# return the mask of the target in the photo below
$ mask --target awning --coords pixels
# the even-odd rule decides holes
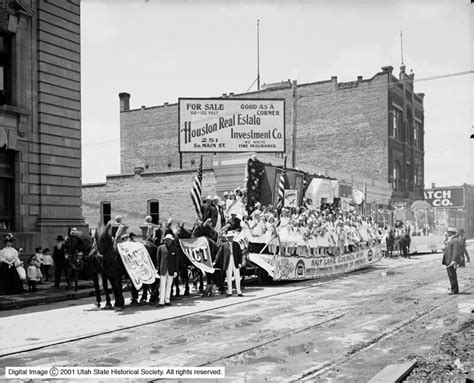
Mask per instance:
[[[327,179],[313,178],[305,194],[305,198],[312,200],[312,207],[318,207],[322,204],[327,203],[332,204],[334,201],[334,192],[333,187],[330,180]]]
[[[337,180],[330,180],[332,188],[333,188],[334,196],[334,198],[338,198],[340,197],[339,188],[339,181]]]

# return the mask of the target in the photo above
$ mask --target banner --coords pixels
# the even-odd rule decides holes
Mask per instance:
[[[205,237],[198,237],[196,238],[184,239],[180,239],[179,241],[183,252],[193,265],[198,268],[202,271],[208,273],[214,273],[214,269],[212,265],[211,250],[208,242]]]
[[[274,273],[275,261],[276,257],[270,254],[249,253],[249,260],[258,266],[263,269],[268,273],[270,277],[274,278]]]
[[[424,199],[430,204],[434,207],[439,208],[464,208],[465,204],[465,192],[464,187],[454,187],[450,188],[443,188],[425,189],[424,194]]]
[[[306,258],[294,256],[288,257],[280,256],[276,257],[274,264],[273,280],[296,280],[313,279],[347,273],[356,270],[363,268],[378,261],[382,258],[381,248],[378,244],[377,246],[338,256],[318,257],[308,257]]]
[[[156,268],[153,264],[150,256],[144,245],[139,242],[127,241],[116,244],[122,260],[132,282],[137,290],[141,288],[143,284],[153,284],[157,278],[159,278]]]
[[[227,99],[179,98],[178,121],[179,152],[276,152],[285,152],[285,99],[249,99],[235,98]]]
[[[284,206],[286,207],[293,208],[297,208],[299,207],[298,200],[298,190],[290,189],[285,189],[284,192]]]

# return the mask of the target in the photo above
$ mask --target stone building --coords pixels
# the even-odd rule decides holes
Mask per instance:
[[[359,77],[353,82],[338,82],[337,76],[328,80],[294,86],[290,81],[266,85],[260,91],[241,94],[223,94],[222,97],[285,99],[286,146],[289,159],[294,149],[296,156],[296,167],[311,173],[333,177],[341,181],[346,195],[365,188],[369,209],[375,212],[382,208],[388,208],[393,201],[411,201],[423,198],[424,162],[423,139],[423,94],[415,94],[413,87],[414,74],[406,74],[403,65],[398,79],[393,74],[393,67],[384,67],[370,79]],[[150,107],[130,108],[130,94],[120,92],[121,175],[108,177],[105,184],[83,185],[84,215],[87,222],[92,225],[116,215],[123,215],[132,220],[128,223],[136,233],[145,215],[158,208],[162,219],[171,215],[192,223],[195,216],[189,197],[192,177],[198,166],[200,153],[178,153],[178,103]],[[220,195],[225,191],[244,186],[246,162],[251,153],[233,154],[203,154],[204,168],[211,171],[208,175],[212,181],[204,189],[204,195],[216,193]],[[281,167],[283,163],[282,154],[261,154],[257,157],[263,161]],[[297,129],[295,146],[292,141],[292,121],[295,89],[296,93],[296,121]],[[280,176],[276,170],[275,181]]]
[[[23,247],[26,252],[32,252],[35,246],[52,246],[56,235],[66,233],[68,227],[85,225],[81,210],[81,159],[80,88],[80,0],[9,0],[0,3],[0,231],[16,233],[18,247]]]

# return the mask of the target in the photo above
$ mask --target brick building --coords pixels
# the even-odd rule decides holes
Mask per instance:
[[[18,246],[29,252],[33,251],[35,246],[51,246],[57,234],[66,233],[67,227],[84,225],[81,210],[81,140],[80,111],[80,0],[63,1],[57,0],[11,0],[0,3],[0,231],[10,231],[16,234]]]
[[[295,144],[296,166],[311,173],[317,173],[336,178],[351,188],[362,190],[365,185],[369,207],[375,212],[380,207],[389,207],[392,201],[411,201],[423,198],[424,161],[423,142],[423,94],[414,93],[413,84],[414,74],[407,75],[403,65],[398,79],[393,74],[393,67],[384,67],[370,79],[359,77],[353,82],[337,82],[337,76],[325,81],[296,85],[297,132]],[[88,223],[95,226],[97,222],[119,214],[131,219],[128,223],[136,232],[145,215],[158,207],[161,213],[165,208],[167,213],[160,216],[165,219],[170,215],[191,222],[195,216],[190,204],[189,193],[192,175],[198,165],[200,153],[184,153],[180,155],[178,151],[178,103],[130,109],[130,94],[120,92],[121,176],[108,176],[105,184],[83,186],[84,214]],[[244,184],[246,162],[250,153],[236,154],[204,154],[204,168],[212,170],[213,185],[209,183],[205,196],[215,190],[218,194]],[[224,93],[221,98],[285,98],[286,136],[287,155],[291,155],[293,148],[292,135],[293,85],[289,82],[265,85],[262,90],[238,95]],[[281,154],[257,154],[264,161],[281,167],[283,161]],[[177,185],[173,192],[163,179]],[[138,213],[133,212],[138,203]]]
[[[393,67],[385,67],[371,78],[363,80],[359,75],[356,81],[340,83],[335,76],[331,80],[297,85],[297,113],[296,166],[308,165],[392,184],[392,200],[414,200],[423,198],[424,180],[424,125],[423,94],[415,94],[413,86],[414,75],[406,73],[403,65],[398,78],[393,75]],[[178,169],[195,169],[199,154],[184,153],[180,159],[177,136],[178,120],[178,104],[167,104],[154,107],[130,109],[130,94],[120,93],[121,174],[131,173],[135,167],[143,167],[150,172]],[[284,98],[286,102],[286,139],[288,151],[292,148],[291,122],[292,118],[292,85],[290,81],[264,86],[261,91],[235,95],[241,98]],[[212,165],[213,154],[206,154],[204,162],[208,167]],[[234,97],[232,93],[221,97]]]

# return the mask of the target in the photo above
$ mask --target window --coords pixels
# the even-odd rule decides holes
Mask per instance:
[[[15,183],[14,174],[15,176],[14,167],[14,153],[3,149],[0,152],[0,231],[5,230],[14,230],[14,205],[15,207],[14,198],[14,181]]]
[[[149,214],[152,218],[152,223],[154,224],[158,224],[159,222],[159,201],[155,199],[151,200],[148,200],[148,206],[147,211],[148,209],[148,216]]]
[[[415,121],[414,132],[415,136],[414,145],[417,149],[422,150],[423,147],[422,142],[422,131],[423,133],[422,127],[422,123],[418,121]]]
[[[0,105],[8,104],[12,103],[11,87],[12,83],[12,69],[11,40],[11,36],[7,34],[0,33]]]
[[[395,107],[393,107],[392,114],[392,135],[394,138],[401,139],[402,137],[402,120],[403,114],[401,110]]]
[[[109,202],[101,202],[100,211],[101,217],[101,221],[103,224],[107,224],[111,219],[111,203]]]
[[[423,180],[422,173],[422,169],[420,165],[416,165],[414,175],[415,192],[422,193]]]
[[[399,191],[401,190],[401,166],[399,161],[398,160],[394,162],[393,171],[393,181],[392,185],[394,190]]]

